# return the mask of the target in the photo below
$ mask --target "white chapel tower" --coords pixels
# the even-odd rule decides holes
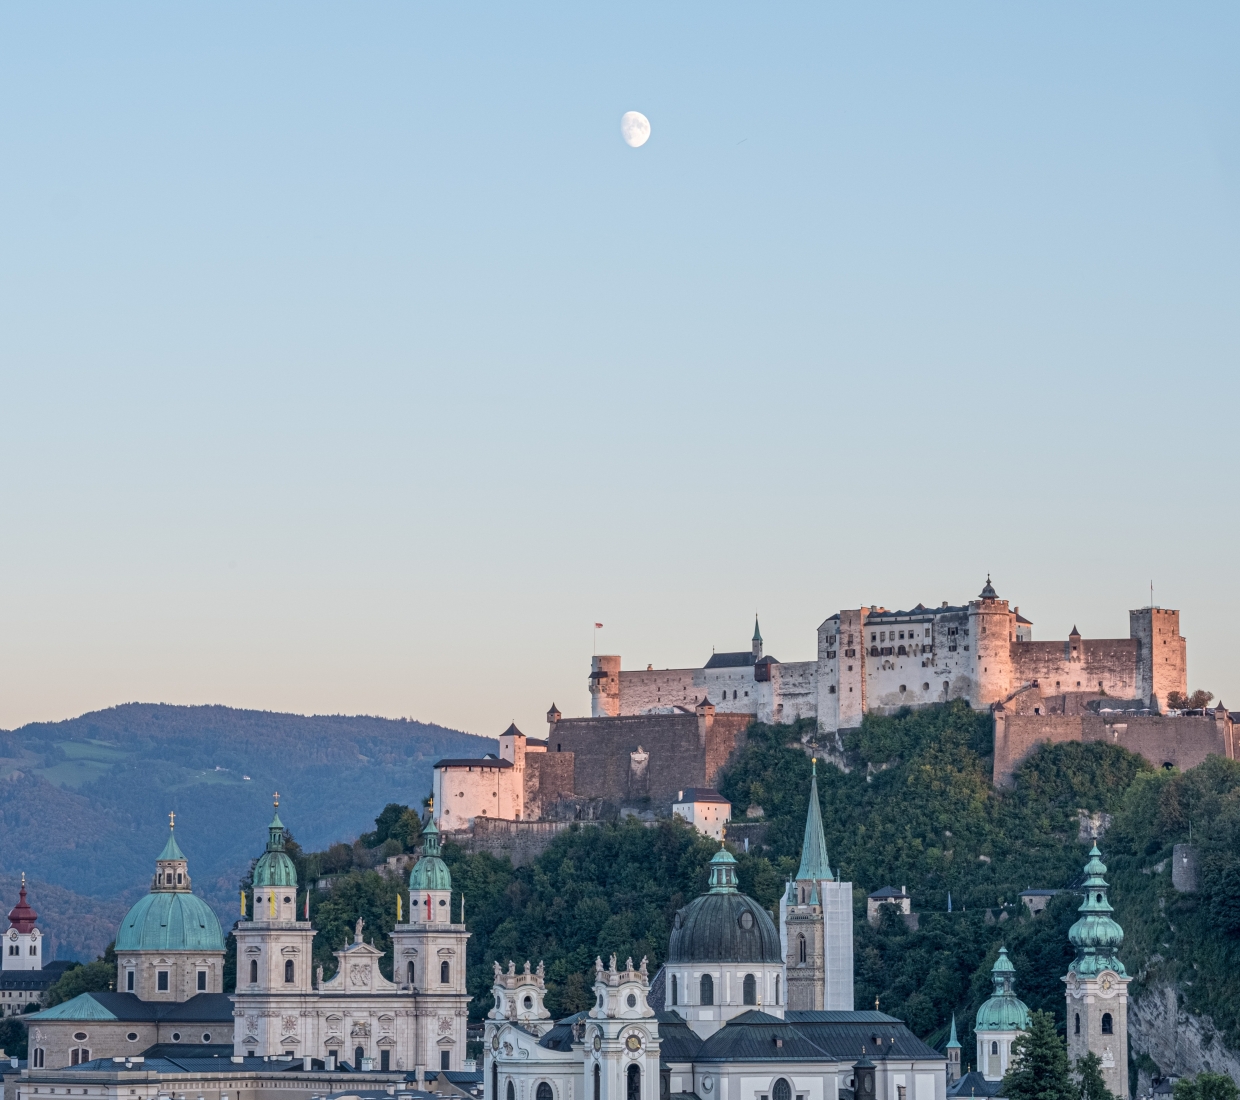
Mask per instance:
[[[18,903],[8,914],[10,926],[4,935],[3,971],[18,970],[37,971],[42,969],[41,943],[43,935],[36,926],[37,914],[28,903],[25,876],[23,871]]]

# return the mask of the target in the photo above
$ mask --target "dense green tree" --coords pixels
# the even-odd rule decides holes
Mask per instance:
[[[421,821],[417,813],[405,805],[389,802],[375,820],[375,831],[363,835],[359,838],[366,848],[378,847],[390,841],[396,842],[396,851],[388,854],[395,854],[412,849],[420,837],[421,831]]]
[[[1202,1072],[1193,1077],[1182,1078],[1176,1082],[1173,1092],[1173,1100],[1237,1100],[1240,1092],[1235,1082],[1228,1075],[1208,1072]]]
[[[1056,1031],[1054,1017],[1049,1013],[1037,1011],[1032,1013],[1030,1029],[1018,1035],[1013,1043],[1011,1063],[1001,1085],[999,1094],[1009,1100],[1078,1100],[1078,1091],[1071,1078],[1065,1044]]]
[[[1074,1067],[1077,1079],[1077,1100],[1117,1100],[1107,1087],[1102,1074],[1102,1065],[1100,1057],[1092,1050],[1077,1060]]]

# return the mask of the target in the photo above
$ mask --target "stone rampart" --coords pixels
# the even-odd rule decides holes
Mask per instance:
[[[561,832],[574,827],[597,827],[601,821],[517,821],[480,817],[475,819],[472,828],[445,834],[444,839],[459,845],[470,853],[487,852],[499,858],[508,857],[514,866],[522,866],[531,862],[544,852]]]
[[[1103,741],[1121,746],[1142,756],[1155,767],[1172,767],[1187,770],[1203,762],[1209,754],[1235,759],[1235,729],[1229,713],[1222,710],[1209,712],[1204,716],[1177,716],[1082,713],[1078,714],[1015,714],[1000,706],[995,708],[993,781],[997,787],[1013,786],[1015,769],[1040,743],[1085,742]]]

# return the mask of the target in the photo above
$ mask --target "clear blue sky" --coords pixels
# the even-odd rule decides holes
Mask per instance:
[[[409,715],[493,735],[512,719],[535,734],[552,699],[569,715],[586,712],[591,623],[628,667],[698,664],[717,648],[744,648],[759,609],[769,652],[787,661],[812,656],[816,625],[839,607],[969,599],[987,576],[1035,623],[1035,638],[1126,636],[1128,610],[1149,600],[1182,609],[1192,681],[1240,707],[1231,626],[1238,620],[1236,375],[1240,336],[1240,14],[1236,4],[818,4],[797,5],[127,4],[0,5],[0,726],[128,701],[213,702],[296,711]],[[636,151],[620,141],[619,116],[632,108],[651,118],[653,137]]]

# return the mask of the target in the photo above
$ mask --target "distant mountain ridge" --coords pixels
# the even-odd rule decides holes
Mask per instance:
[[[387,801],[419,806],[431,787],[433,761],[444,756],[480,755],[497,749],[496,741],[427,723],[362,716],[302,716],[225,707],[130,703],[55,723],[34,723],[0,734],[0,888],[23,870],[32,884],[32,900],[50,937],[49,957],[84,957],[101,950],[108,940],[94,944],[118,903],[129,903],[148,889],[154,861],[166,838],[169,811],[176,811],[176,834],[189,859],[194,888],[215,907],[226,927],[233,921],[237,883],[264,844],[274,791],[280,791],[281,816],[294,837],[308,849],[323,848],[372,828],[374,815]],[[70,904],[78,913],[108,913],[107,920],[74,930],[72,914],[59,911]],[[40,906],[40,883],[55,887]]]

